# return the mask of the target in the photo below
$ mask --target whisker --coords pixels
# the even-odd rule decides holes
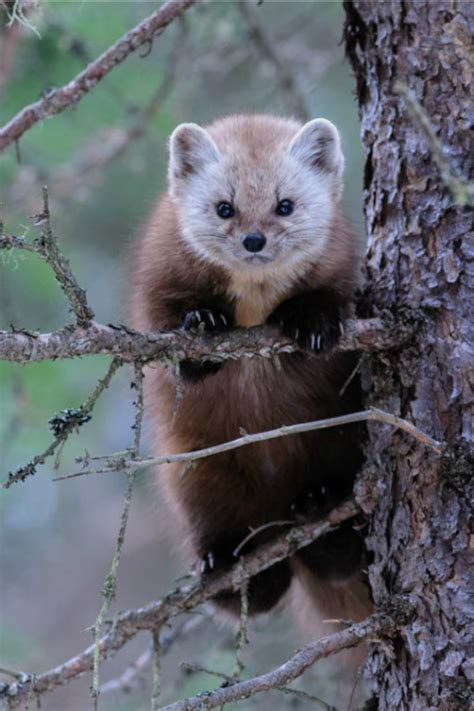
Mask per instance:
[[[212,238],[227,239],[228,236],[224,234],[207,232],[205,233],[194,233],[194,236],[200,238]]]

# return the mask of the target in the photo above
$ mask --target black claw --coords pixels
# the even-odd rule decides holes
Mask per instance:
[[[205,575],[210,573],[214,571],[215,567],[215,558],[213,553],[214,552],[210,551],[204,555],[198,562],[199,571],[201,575]]]
[[[193,311],[186,313],[181,323],[181,327],[185,330],[197,330],[201,321],[200,314],[198,310],[193,310]]]
[[[194,309],[184,314],[180,326],[183,330],[199,333],[202,331],[208,333],[223,331],[231,326],[231,319],[219,311],[203,308],[198,309]],[[198,382],[207,376],[215,374],[223,368],[223,363],[218,363],[211,361],[199,361],[185,360],[180,363],[181,373],[186,380],[193,382]]]
[[[197,331],[201,328],[206,332],[211,332],[220,330],[224,330],[230,327],[230,318],[219,311],[204,308],[202,309],[195,309],[186,313],[181,322],[180,327],[186,330],[192,330]]]
[[[317,333],[319,334],[312,333],[310,337],[309,343],[309,347],[311,351],[318,352],[321,350],[321,334]]]
[[[294,339],[302,349],[306,349],[316,353],[331,348],[345,332],[341,321],[342,315],[337,295],[332,292],[319,290],[300,295],[280,304],[270,316],[267,322],[278,324],[284,335]]]

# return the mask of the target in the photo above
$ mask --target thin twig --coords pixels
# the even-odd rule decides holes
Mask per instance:
[[[133,460],[138,457],[140,445],[142,428],[144,399],[143,388],[143,372],[141,364],[134,364],[134,379],[133,384],[137,391],[137,396],[135,404],[134,441],[132,452],[132,460],[127,473],[127,480],[120,526],[110,570],[105,580],[102,593],[103,602],[94,626],[94,635],[95,639],[93,663],[93,680],[91,690],[95,711],[97,711],[100,692],[99,678],[100,650],[101,636],[103,623],[112,603],[116,598],[118,569],[122,554],[132,497],[137,471],[133,464]]]
[[[285,520],[283,521],[272,521],[262,525],[255,529],[252,529],[249,533],[238,545],[233,552],[233,556],[237,558],[239,556],[240,552],[249,541],[259,534],[259,533],[272,527],[283,526],[290,526],[295,525],[295,520]]]
[[[457,205],[474,207],[474,182],[466,179],[459,172],[449,159],[447,150],[437,135],[429,116],[415,96],[403,82],[397,81],[394,86],[394,92],[403,97],[409,114],[413,121],[423,132],[432,156],[440,172],[442,181],[450,191]]]
[[[367,419],[372,421],[376,421],[391,425],[397,429],[401,429],[409,434],[422,444],[434,450],[439,456],[443,453],[447,443],[436,440],[408,421],[392,414],[377,408],[372,408],[368,411],[372,414]]]
[[[129,126],[114,126],[103,129],[87,141],[67,163],[53,171],[48,177],[48,182],[56,197],[61,197],[84,200],[86,193],[97,187],[98,181],[108,166],[126,153],[132,144],[146,135],[153,117],[159,112],[176,86],[176,77],[185,53],[187,26],[184,15],[178,20],[178,29],[167,61],[162,79],[143,108],[133,115],[133,120]],[[19,172],[18,179],[8,188],[8,202],[23,204],[30,196],[44,171],[43,168],[29,166]]]
[[[6,9],[9,19],[7,23],[7,28],[13,29],[17,27],[25,27],[29,29],[40,39],[42,39],[37,29],[28,19],[27,14],[35,7],[36,3],[34,0],[14,0],[13,6],[11,10]]]
[[[441,455],[445,448],[445,444],[436,440],[406,420],[376,408],[339,416],[291,425],[284,425],[278,428],[257,433],[243,435],[236,439],[202,449],[187,452],[149,457],[134,461],[134,465],[139,468],[181,462],[192,462],[256,443],[298,434],[363,422],[372,421],[387,424],[405,431],[422,444],[433,449],[437,454]],[[132,462],[125,457],[116,458],[106,455],[94,459],[105,459],[105,466],[97,469],[80,471],[72,474],[56,478],[55,481],[66,480],[86,475],[107,473],[119,471],[130,466]],[[86,464],[91,460],[87,456]]]
[[[243,681],[228,683],[224,686],[210,692],[206,692],[162,707],[161,711],[189,711],[216,708],[228,703],[241,701],[262,692],[282,687],[300,676],[311,666],[319,660],[347,648],[354,647],[369,637],[372,641],[381,639],[391,632],[396,625],[389,615],[374,614],[362,622],[356,623],[349,628],[311,643],[299,650],[288,660],[280,666],[265,674]]]
[[[232,590],[238,566],[243,565],[240,561],[228,571],[218,574],[203,581],[199,580],[189,586],[176,589],[160,600],[149,604],[142,608],[119,613],[108,631],[100,640],[99,647],[101,661],[111,657],[139,632],[145,630],[151,631],[161,626],[180,613],[192,611],[198,605],[211,599],[221,592]],[[333,510],[321,521],[308,523],[294,528],[271,541],[259,547],[241,559],[245,567],[246,574],[251,577],[292,555],[298,550],[308,545],[359,513],[359,508],[353,500],[348,500]],[[64,684],[93,668],[96,647],[95,642],[82,652],[57,667],[37,676],[33,688],[37,696]],[[0,701],[7,700],[12,708],[26,699],[29,689],[29,683],[17,681],[0,689]]]
[[[44,259],[52,269],[59,285],[69,302],[74,313],[75,313],[78,326],[87,328],[94,317],[94,312],[87,303],[86,292],[81,288],[72,272],[68,259],[64,256],[59,248],[57,239],[52,229],[50,215],[48,190],[45,185],[42,192],[43,196],[43,210],[35,216],[35,226],[42,226],[41,238],[29,243],[25,238],[12,235],[0,234],[0,250],[21,250],[36,253]]]
[[[186,662],[182,662],[180,666],[186,671],[192,673],[202,673],[222,679],[226,685],[235,684],[236,680],[235,676],[230,676],[221,672],[204,667],[195,663]],[[293,695],[320,705],[323,711],[338,711],[332,706],[331,706],[318,697],[316,697],[303,691],[289,687],[282,686],[275,689],[275,691],[278,691],[288,695]]]
[[[149,665],[153,656],[153,645],[151,641],[146,648],[132,664],[118,677],[110,680],[104,683],[100,686],[100,696],[112,692],[120,692],[126,694],[130,693],[137,685],[137,681],[141,675]]]
[[[239,629],[238,633],[236,650],[235,655],[235,662],[233,676],[235,679],[239,679],[245,667],[243,660],[243,653],[246,643],[248,645],[247,628],[249,613],[249,601],[248,596],[249,580],[244,571],[243,570],[244,576],[239,570],[240,586],[240,595],[241,603]]]
[[[142,653],[120,676],[102,684],[100,688],[100,694],[115,692],[129,693],[135,686],[138,678],[149,665],[153,657],[153,641],[150,642]],[[207,617],[206,615],[198,614],[181,624],[176,626],[172,631],[162,634],[160,638],[160,648],[161,656],[165,656],[172,647],[177,639],[186,638],[200,626]],[[18,678],[16,673],[13,674]]]
[[[135,421],[133,425],[134,437],[133,452],[133,460],[138,459],[139,455],[142,431],[144,411],[144,379],[143,366],[139,363],[134,363],[134,379],[132,384],[137,393],[136,401],[134,401],[135,409]]]
[[[20,670],[14,670],[7,668],[3,666],[0,666],[0,673],[6,675],[10,676],[20,681],[26,682],[30,679],[30,675]]]
[[[55,435],[54,439],[44,452],[36,456],[27,464],[8,474],[8,479],[2,484],[3,488],[9,488],[12,484],[24,480],[35,473],[38,466],[44,464],[47,458],[53,455],[59,447],[63,445],[71,433],[90,420],[92,411],[99,397],[109,385],[112,378],[122,363],[119,358],[114,358],[110,364],[106,373],[83,404],[78,409],[68,409],[61,412],[50,419],[49,424]]]
[[[71,270],[68,259],[63,255],[58,246],[57,239],[51,227],[49,204],[48,190],[45,185],[43,188],[43,211],[36,218],[35,224],[40,225],[44,225],[40,242],[42,250],[42,255],[54,271],[55,276],[58,283],[69,301],[74,312],[79,326],[86,327],[94,317],[94,313],[87,303],[86,293],[79,285]]]
[[[42,227],[41,237],[33,242],[27,242],[25,238],[12,235],[0,234],[0,250],[6,250],[10,251],[16,249],[37,254],[47,262],[53,271],[57,281],[69,302],[74,313],[75,313],[78,326],[87,328],[94,317],[94,313],[87,302],[86,293],[79,285],[76,278],[72,272],[69,262],[59,248],[57,238],[52,229],[49,203],[48,188],[43,186],[43,210],[35,216],[35,226]]]
[[[235,682],[235,677],[216,670],[210,669],[201,665],[197,664],[193,662],[181,662],[180,666],[184,671],[192,673],[203,673],[215,677],[222,679],[226,682],[229,683]]]
[[[155,37],[186,10],[194,4],[197,0],[168,0],[157,10],[122,37],[67,84],[60,88],[52,90],[48,94],[38,101],[25,107],[0,130],[0,150],[17,141],[27,130],[40,121],[61,112],[69,106],[74,106],[113,69],[120,64],[132,53],[144,45],[149,45]]]
[[[132,496],[135,479],[136,470],[129,470],[127,477],[127,481],[124,499],[124,503],[119,532],[113,557],[110,570],[106,577],[102,591],[103,601],[94,626],[94,639],[95,637],[93,660],[93,676],[91,692],[94,702],[94,707],[95,711],[98,707],[98,699],[100,694],[99,675],[99,667],[101,656],[101,639],[102,627],[110,607],[116,596],[118,567],[122,553]]]
[[[4,249],[9,251],[15,249],[37,253],[43,256],[44,250],[39,242],[30,243],[23,237],[17,237],[17,236],[1,234],[0,237],[0,249]]]
[[[362,353],[362,355],[358,358],[356,363],[354,367],[339,391],[338,395],[342,398],[347,389],[361,368],[364,361],[367,357],[367,353]]]
[[[303,700],[308,701],[319,706],[323,711],[337,711],[336,707],[329,704],[322,699],[306,692],[301,690],[288,687],[280,687],[276,690],[288,695],[292,695]]]
[[[152,663],[153,661],[152,670],[153,668],[152,680],[151,711],[158,711],[159,707],[159,700],[161,692],[161,665],[160,661],[161,655],[159,630],[157,629],[152,631],[152,642],[153,648]]]

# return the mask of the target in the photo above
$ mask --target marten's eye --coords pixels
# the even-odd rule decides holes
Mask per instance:
[[[227,219],[233,217],[235,213],[234,209],[230,203],[224,201],[219,203],[216,208],[217,215],[223,219]]]
[[[293,212],[294,206],[292,201],[288,199],[284,199],[278,203],[276,209],[276,213],[281,216],[288,216]]]

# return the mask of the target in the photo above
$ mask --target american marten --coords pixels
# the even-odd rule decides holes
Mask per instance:
[[[177,127],[170,138],[169,189],[158,201],[140,242],[134,278],[134,325],[141,330],[219,331],[268,323],[296,341],[302,350],[273,360],[259,358],[222,363],[186,361],[180,363],[181,397],[176,396],[176,369],[155,365],[149,375],[148,403],[157,427],[157,446],[162,453],[191,451],[235,439],[243,431],[254,433],[286,425],[335,416],[360,409],[359,383],[352,374],[356,355],[332,351],[351,312],[351,300],[358,277],[361,247],[343,219],[340,205],[344,160],[336,127],[324,118],[305,123],[264,115],[238,115],[222,118],[204,129],[190,122]],[[263,442],[201,460],[186,469],[182,464],[161,466],[157,474],[177,523],[180,540],[187,540],[190,556],[199,560],[205,575],[231,566],[236,560],[234,552],[251,531],[270,523],[322,516],[349,494],[361,461],[361,427],[352,425]],[[350,522],[298,552],[293,558],[276,564],[252,579],[248,589],[250,613],[268,611],[284,596],[295,573],[323,615],[361,616],[358,574],[362,548],[361,537]],[[244,554],[283,530],[277,525],[266,527],[239,549]],[[215,601],[227,610],[239,613],[240,596],[230,590]]]

